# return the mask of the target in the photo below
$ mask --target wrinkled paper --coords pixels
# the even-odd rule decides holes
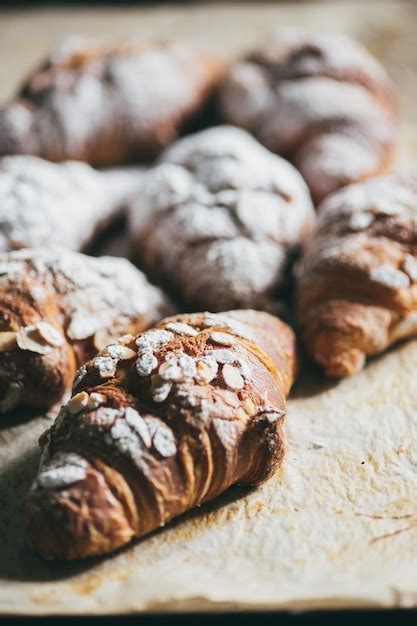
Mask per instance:
[[[108,557],[77,563],[46,562],[36,556],[27,544],[24,522],[24,501],[38,464],[37,436],[50,424],[51,417],[22,415],[0,419],[0,614],[110,614],[146,611],[321,608],[417,606],[417,340],[397,347],[371,362],[361,374],[338,383],[327,382],[313,366],[304,368],[292,393],[286,423],[288,449],[285,465],[279,474],[254,491],[235,486],[215,501],[183,516],[165,528]],[[410,59],[415,46],[417,7],[396,2],[378,3],[292,5],[223,5],[177,8],[68,12],[49,11],[1,15],[0,42],[4,70],[1,91],[27,72],[29,59],[39,58],[65,31],[114,36],[132,32],[132,22],[137,35],[152,33],[159,39],[172,36],[217,47],[223,52],[234,54],[260,40],[275,25],[305,25],[314,30],[340,30],[358,37],[381,58],[395,80],[404,116],[402,162],[410,160],[403,155],[417,147],[417,117],[415,105],[415,70]],[[20,54],[15,54],[16,32],[21,39]]]
[[[27,546],[24,528],[24,498],[36,469],[38,455],[34,450],[37,435],[48,425],[48,418],[39,417],[28,423],[6,424],[0,435],[2,469],[0,483],[0,613],[109,613],[164,610],[244,608],[292,608],[417,605],[417,446],[417,388],[414,380],[417,369],[417,340],[402,346],[369,364],[358,376],[339,383],[328,383],[317,370],[302,372],[289,403],[286,425],[288,448],[284,470],[255,491],[235,486],[214,502],[182,516],[172,524],[109,557],[78,563],[44,562]]]

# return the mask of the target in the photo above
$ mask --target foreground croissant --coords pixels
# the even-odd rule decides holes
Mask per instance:
[[[137,168],[121,168],[100,172],[95,170],[86,164],[73,161],[55,164],[34,156],[23,155],[0,158],[0,253],[18,249],[40,247],[53,245],[79,251],[91,243],[97,235],[112,222],[114,218],[120,215],[127,197],[137,185],[138,175]]]
[[[94,258],[60,249],[29,249],[0,255],[0,414],[22,405],[43,408],[47,408],[62,399],[63,394],[69,389],[77,367],[90,358],[112,338],[127,332],[140,332],[160,319],[168,312],[168,304],[162,292],[148,283],[144,275],[126,260],[109,257]]]
[[[246,128],[271,150],[287,157],[297,166],[310,188],[314,201],[318,202],[331,193],[350,183],[362,180],[386,171],[392,161],[395,139],[396,109],[392,86],[382,66],[359,44],[342,35],[312,35],[296,29],[277,30],[273,39],[231,67],[221,89],[221,109],[226,121]]]
[[[417,249],[416,245],[417,203],[417,173],[406,173],[387,176],[365,183],[350,186],[328,198],[321,207],[316,231],[309,241],[297,273],[297,302],[299,322],[307,348],[312,356],[325,370],[328,375],[338,377],[351,375],[362,368],[367,356],[380,353],[397,340],[417,334]]]
[[[274,301],[280,297],[288,275],[288,268],[300,245],[312,228],[315,216],[307,187],[299,174],[292,165],[267,150],[243,130],[227,125],[202,131],[179,140],[162,155],[160,164],[150,170],[143,178],[143,184],[131,206],[130,219],[134,251],[150,273],[176,290],[186,303],[196,309],[222,310],[247,307],[272,310]]]
[[[284,455],[282,424],[286,408],[285,399],[293,381],[295,366],[295,343],[293,333],[286,324],[266,313],[243,310],[218,314],[202,313],[166,318],[157,327],[140,335],[123,338],[108,347],[77,373],[71,399],[62,409],[54,424],[42,437],[43,457],[39,473],[30,493],[28,505],[30,539],[36,550],[45,557],[72,559],[108,552],[163,525],[185,511],[215,497],[234,483],[257,484],[269,478],[278,468]],[[101,363],[109,362],[107,378],[101,377]]]
[[[28,79],[15,99],[0,110],[0,154],[32,154],[53,161],[72,159],[86,161],[99,167],[139,159],[148,159],[154,156],[173,139],[201,110],[219,78],[220,66],[214,58],[183,45],[163,43],[143,44],[133,41],[126,41],[111,45],[75,38],[64,41]]]

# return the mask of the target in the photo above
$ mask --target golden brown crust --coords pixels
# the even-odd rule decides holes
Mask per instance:
[[[284,455],[282,424],[286,408],[285,398],[293,381],[295,366],[295,337],[287,325],[267,314],[253,311],[233,311],[222,314],[198,313],[167,318],[151,330],[136,337],[127,337],[110,346],[77,374],[73,388],[74,396],[62,409],[55,423],[42,439],[44,461],[30,494],[28,506],[30,539],[36,550],[46,557],[72,559],[108,552],[163,525],[190,508],[215,497],[234,483],[257,484],[269,478],[278,468]],[[104,359],[115,361],[114,376],[108,376]]]
[[[370,178],[387,170],[393,159],[397,111],[392,86],[384,70],[370,54],[357,43],[342,35],[312,35],[296,29],[283,29],[276,32],[272,40],[237,63],[229,70],[221,89],[221,108],[226,120],[250,130],[270,149],[289,158],[300,170],[310,188],[313,198],[316,203],[345,185]]]
[[[96,166],[105,166],[140,159],[150,159],[160,152],[195,116],[199,115],[220,77],[222,64],[210,55],[180,45],[165,43],[142,44],[132,41],[124,41],[111,45],[71,37],[53,51],[43,65],[30,76],[15,99],[0,111],[0,154],[30,154],[40,156],[51,161],[74,159],[88,162]]]
[[[95,258],[60,249],[27,249],[0,255],[0,412],[9,411],[20,405],[47,408],[58,402],[69,388],[77,367],[93,356],[113,337],[128,332],[138,332],[150,326],[169,310],[168,302],[159,290],[148,283],[145,277],[126,260],[107,257]]]
[[[297,270],[297,303],[299,320],[308,350],[316,361],[323,366],[328,375],[337,377],[351,375],[363,367],[367,356],[380,353],[397,340],[417,333],[417,178],[415,173],[395,174],[345,188],[327,199],[320,208],[318,223]]]

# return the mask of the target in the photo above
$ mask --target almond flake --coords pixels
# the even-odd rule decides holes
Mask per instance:
[[[113,377],[116,371],[117,362],[110,357],[102,356],[97,356],[93,362],[94,367],[99,370],[100,376],[103,378],[108,378]]]
[[[198,360],[196,367],[197,369],[195,376],[195,380],[199,383],[203,384],[207,384],[211,382],[217,375],[218,369],[218,365],[215,359],[209,356],[205,356]]]
[[[410,278],[403,272],[388,265],[384,266],[382,265],[372,269],[370,273],[370,279],[391,289],[404,289],[410,287]]]
[[[246,398],[242,403],[242,407],[247,414],[251,417],[252,417],[257,414],[257,409],[254,403],[250,398]]]
[[[251,376],[251,372],[250,368],[247,363],[244,360],[240,359],[236,359],[236,364],[238,368],[240,373],[243,377],[245,379],[249,379]]]
[[[417,282],[417,258],[410,254],[406,254],[403,260],[403,268],[405,272],[411,280],[413,282]]]
[[[96,409],[100,406],[105,402],[105,396],[101,394],[96,392],[92,392],[89,397],[88,404],[88,408],[92,410]]]
[[[157,428],[155,433],[152,439],[152,443],[154,447],[161,456],[167,458],[173,456],[177,450],[174,436],[171,430],[166,426]]]
[[[227,386],[232,389],[242,389],[244,386],[244,380],[242,376],[237,368],[229,364],[225,364],[222,369],[222,376],[224,381]]]
[[[216,327],[229,331],[235,335],[244,339],[253,340],[253,334],[250,330],[247,325],[232,318],[224,314],[216,314],[206,313],[202,323],[205,328]]]
[[[222,364],[229,363],[233,363],[236,361],[237,357],[235,353],[229,350],[223,349],[218,349],[214,350],[206,351],[205,356],[209,356],[214,359],[218,363]]]
[[[160,403],[166,400],[168,396],[172,389],[172,383],[170,383],[166,382],[152,389],[152,397],[155,402]]]
[[[196,365],[193,358],[186,354],[181,353],[167,356],[165,361],[159,368],[158,373],[163,380],[170,381],[183,382],[185,379],[194,377],[196,373]]]
[[[62,346],[65,342],[63,335],[53,326],[47,322],[42,321],[37,324],[37,328],[39,333],[44,340],[49,344],[55,347]]]
[[[106,347],[106,351],[108,355],[114,359],[125,360],[132,359],[136,357],[136,352],[133,350],[125,346],[116,344],[113,344]]]
[[[0,333],[0,352],[4,352],[15,349],[17,347],[16,338],[16,332],[12,331],[5,331]]]
[[[73,414],[77,414],[84,410],[88,407],[89,401],[89,396],[86,392],[82,391],[82,392],[78,393],[71,398],[68,403],[66,407],[69,413]]]
[[[152,372],[158,365],[158,360],[152,352],[142,352],[136,361],[136,367],[137,371],[140,376],[146,376],[152,373]]]
[[[144,333],[137,338],[135,342],[138,348],[138,353],[145,352],[151,352],[159,348],[170,341],[173,337],[172,333],[165,330],[155,329],[157,330],[151,330]]]
[[[174,332],[175,334],[189,336],[195,336],[199,333],[193,327],[185,323],[179,322],[171,322],[165,325],[165,329]]]
[[[32,325],[20,328],[16,335],[16,340],[17,344],[20,349],[42,354],[48,354],[52,349],[51,345],[46,345],[44,340],[39,332],[38,325]]]
[[[125,419],[128,425],[139,435],[146,447],[150,447],[152,442],[151,441],[151,437],[146,423],[143,418],[139,413],[139,412],[131,407],[127,407],[125,411]]]
[[[231,335],[226,333],[218,332],[212,332],[209,337],[210,341],[216,344],[230,347],[236,343],[236,339]]]
[[[75,375],[73,383],[73,387],[74,387],[78,386],[86,375],[87,373],[87,369],[85,365],[82,365],[78,370]]]
[[[88,464],[82,457],[75,453],[59,452],[55,456],[41,471],[37,479],[40,486],[46,489],[57,489],[66,487],[85,478]]]
[[[364,230],[370,226],[374,222],[375,216],[371,212],[365,211],[363,212],[357,212],[353,213],[350,219],[350,223],[349,224],[351,229],[357,231]]]

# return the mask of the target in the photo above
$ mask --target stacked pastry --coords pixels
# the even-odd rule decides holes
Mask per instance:
[[[398,339],[417,333],[417,175],[399,174],[366,181],[390,168],[395,144],[396,106],[386,72],[361,46],[342,36],[312,36],[296,31],[279,31],[271,42],[227,68],[213,55],[175,44],[122,42],[112,45],[74,39],[63,42],[28,79],[14,99],[0,110],[0,410],[4,413],[20,407],[50,408],[71,392],[41,440],[42,461],[28,500],[29,534],[34,548],[46,558],[75,559],[108,552],[167,523],[176,516],[215,497],[236,482],[257,486],[280,468],[285,452],[283,425],[288,395],[297,370],[295,333],[270,312],[291,294],[292,266],[297,257],[294,288],[299,331],[311,356],[332,376],[347,376],[361,369],[367,356],[381,352]],[[185,310],[210,310],[163,318],[174,306],[129,260],[81,254],[127,208],[131,256],[156,283],[172,292]],[[135,170],[98,171],[93,168],[159,158],[140,179]],[[178,139],[178,135],[208,124],[216,92],[219,116],[232,125],[209,128]],[[310,194],[319,206],[317,224]]]
[[[356,182],[384,172],[391,165],[395,140],[396,107],[392,86],[384,69],[361,45],[342,35],[312,35],[298,30],[284,29],[276,32],[272,39],[232,66],[225,77],[220,94],[221,110],[226,120],[249,130],[271,150],[285,156],[295,163],[309,185],[314,201],[319,202],[332,192],[352,182]]]

